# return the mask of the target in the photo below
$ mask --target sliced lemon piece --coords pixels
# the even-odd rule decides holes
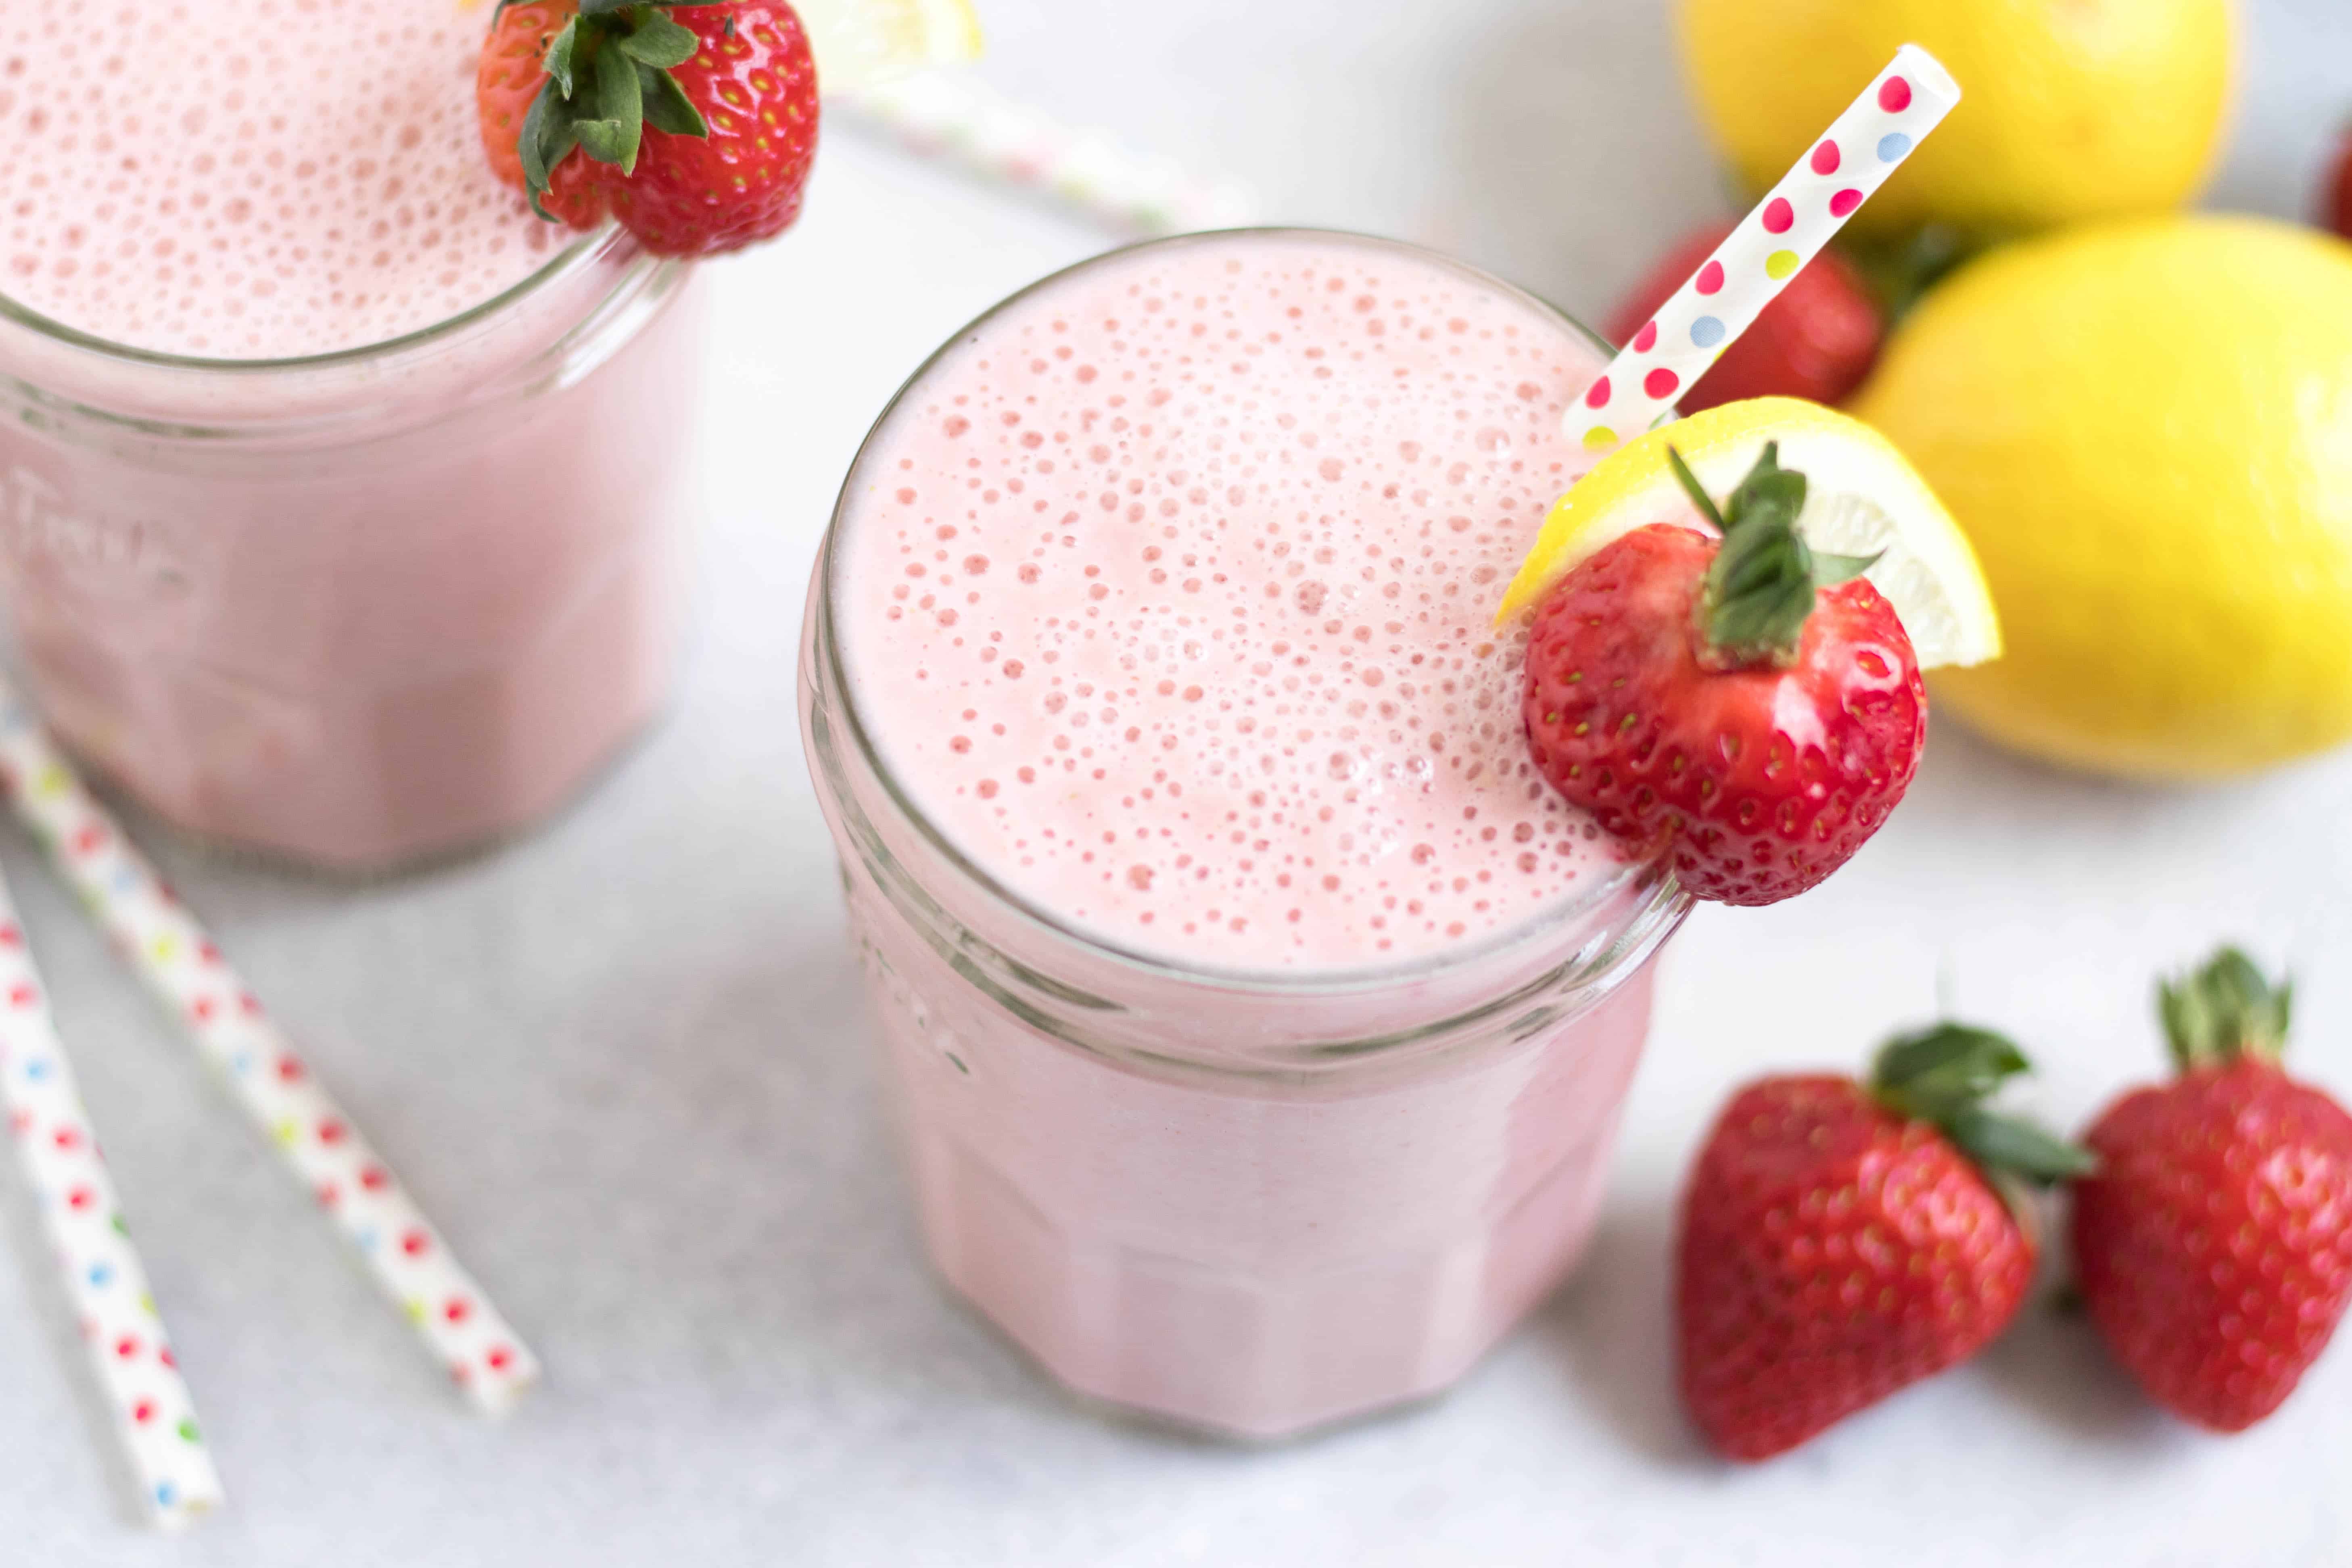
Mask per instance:
[[[983,43],[978,16],[970,0],[793,0],[809,37],[823,91],[856,88],[928,68],[966,63],[979,58]]]
[[[1537,541],[1506,594],[1496,620],[1507,621],[1533,605],[1574,566],[1631,531],[1656,521],[1701,527],[1698,515],[1669,469],[1667,446],[1679,451],[1708,494],[1721,498],[1737,487],[1769,442],[1778,442],[1780,465],[1805,474],[1809,490],[1797,527],[1814,550],[1846,555],[1883,554],[1865,574],[1895,609],[1923,668],[1978,664],[1998,657],[2002,647],[1998,617],[1973,550],[1942,504],[1895,448],[1868,426],[1824,406],[1792,398],[1767,397],[1724,405],[1643,435],[1599,463],[1551,507]]]

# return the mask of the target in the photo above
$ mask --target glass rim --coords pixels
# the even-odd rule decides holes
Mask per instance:
[[[618,225],[608,220],[596,230],[577,235],[539,267],[501,290],[450,316],[390,338],[310,354],[245,358],[177,354],[116,342],[48,317],[0,289],[0,319],[57,343],[117,363],[163,370],[228,375],[331,371],[394,357],[445,341],[527,300],[611,254],[628,238]]]
[[[1403,985],[1496,957],[1547,931],[1590,916],[1645,879],[1655,878],[1650,897],[1628,917],[1629,931],[1659,914],[1676,923],[1690,903],[1670,871],[1638,861],[1485,938],[1401,962],[1307,971],[1231,968],[1176,961],[1084,931],[1016,892],[974,862],[910,799],[879,753],[860,711],[834,628],[835,551],[856,480],[879,436],[911,394],[964,338],[1013,307],[1073,275],[1139,252],[1243,237],[1336,240],[1433,263],[1528,305],[1591,343],[1605,359],[1615,353],[1611,344],[1563,309],[1466,262],[1406,241],[1349,231],[1302,226],[1255,226],[1158,237],[1113,247],[1045,274],[996,301],[943,339],[893,393],[860,442],[835,500],[816,563],[814,643],[860,761],[898,814],[949,868],[992,901],[1053,938],[1120,968],[1159,980],[1211,984],[1225,989],[1286,996],[1358,994]],[[1642,941],[1631,952],[1644,957],[1657,943]]]

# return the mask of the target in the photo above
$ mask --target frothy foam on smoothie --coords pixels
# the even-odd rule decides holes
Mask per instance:
[[[950,842],[1019,898],[1128,949],[1227,970],[1397,963],[1523,922],[1615,858],[1605,840],[1532,771],[1518,715],[1522,643],[1488,625],[1504,583],[1574,467],[1558,429],[1561,410],[1601,366],[1597,351],[1540,309],[1427,260],[1338,238],[1236,237],[1150,249],[1052,284],[966,335],[902,403],[854,473],[835,571],[842,646],[857,712],[898,784]]]
[[[147,350],[222,359],[311,354],[384,341],[439,322],[520,282],[572,237],[540,220],[489,173],[479,142],[473,77],[490,7],[446,0],[97,0],[89,5],[10,0],[0,10],[0,123],[11,163],[0,205],[0,292],[80,331]]]

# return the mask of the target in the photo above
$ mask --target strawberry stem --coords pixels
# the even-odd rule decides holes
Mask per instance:
[[[1895,1113],[1934,1124],[1990,1176],[2045,1185],[2087,1173],[2095,1165],[2092,1154],[2030,1121],[1989,1110],[1982,1103],[2010,1078],[2031,1070],[2029,1062],[2013,1042],[1990,1030],[1948,1022],[1889,1039],[1878,1055],[1869,1088],[1880,1103]]]
[[[542,202],[554,171],[573,151],[633,174],[646,126],[675,135],[708,138],[708,124],[670,70],[692,58],[698,43],[694,32],[662,13],[667,8],[707,0],[582,0],[577,12],[551,43],[541,62],[546,78],[519,132],[518,149],[532,208],[541,217],[554,221]]]
[[[1754,467],[1718,510],[1676,448],[1667,446],[1668,463],[1678,483],[1723,537],[1694,609],[1703,664],[1717,670],[1792,663],[1818,592],[1859,576],[1879,559],[1813,552],[1796,526],[1808,492],[1804,474],[1779,467],[1777,442],[1768,442]]]
[[[2184,1072],[2246,1058],[2273,1062],[2283,1054],[2291,1019],[2293,984],[2285,975],[2273,985],[2242,950],[2225,945],[2200,969],[2158,985],[2158,1010],[2176,1066]]]

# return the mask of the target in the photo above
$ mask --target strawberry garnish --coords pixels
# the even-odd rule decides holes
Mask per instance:
[[[1884,821],[1914,777],[1927,731],[1926,692],[1910,642],[1891,606],[1860,574],[1873,560],[1814,553],[1794,526],[1806,495],[1803,475],[1779,468],[1773,443],[1719,511],[1671,448],[1673,468],[1718,536],[1664,523],[1633,529],[1572,569],[1538,605],[1527,655],[1523,715],[1538,770],[1568,799],[1591,812],[1603,829],[1645,852],[1667,857],[1683,887],[1698,898],[1736,904],[1770,904],[1810,889],[1849,858]]]
[[[802,22],[785,0],[737,0],[726,5],[687,5],[671,0],[508,0],[494,23],[478,77],[478,100],[493,169],[525,190],[541,216],[586,228],[610,212],[649,252],[678,257],[715,255],[776,236],[796,219],[814,154],[819,116],[815,68]]]
[[[1676,405],[1685,415],[1759,395],[1790,395],[1833,405],[1859,387],[1875,361],[1883,334],[1882,317],[1860,273],[1833,250],[1824,250],[1787,281],[1753,322],[1685,392]],[[1729,235],[1734,226],[1722,223],[1693,234],[1666,254],[1622,300],[1606,323],[1607,334],[1618,344],[1631,341]]]
[[[740,0],[736,5],[685,7],[676,13],[678,22],[696,35],[699,47],[671,73],[688,102],[698,107],[708,125],[701,134],[675,133],[672,125],[654,121],[635,174],[613,187],[614,216],[650,250],[668,256],[705,256],[736,249],[779,235],[797,218],[814,153],[818,125],[817,74],[800,17],[782,0]]]
[[[2179,1075],[2171,1083],[2135,1089],[2107,1108],[2085,1135],[2101,1169],[2075,1188],[2073,1238],[2079,1285],[2091,1316],[2111,1352],[2157,1402],[2186,1419],[2222,1432],[2243,1430],[2277,1408],[2327,1343],[2352,1297],[2352,1116],[2322,1091],[2290,1079],[2279,1066],[2292,1008],[2289,984],[2272,984],[2242,952],[2225,948],[2201,969],[2159,989],[2159,1007]]]
[[[1841,1075],[1777,1076],[1746,1086],[1725,1109],[1702,1148],[1683,1202],[1675,1284],[1680,1390],[1689,1415],[1715,1447],[1732,1459],[1759,1460],[1795,1447],[1848,1415],[1972,1356],[2007,1326],[2021,1304],[2037,1260],[2022,1184],[2044,1184],[2082,1172],[2085,1155],[2031,1124],[1989,1111],[1982,1102],[2005,1079],[2029,1066],[2013,1043],[1986,1030],[1948,1023],[1886,1044],[1867,1086]]]
[[[549,79],[542,64],[548,47],[571,23],[576,8],[572,0],[532,0],[503,6],[496,15],[477,70],[478,115],[488,159],[494,173],[507,185],[532,195],[541,215],[577,229],[592,229],[605,219],[609,208],[595,165],[585,156],[561,157],[535,192],[526,174],[519,144],[524,122]]]

